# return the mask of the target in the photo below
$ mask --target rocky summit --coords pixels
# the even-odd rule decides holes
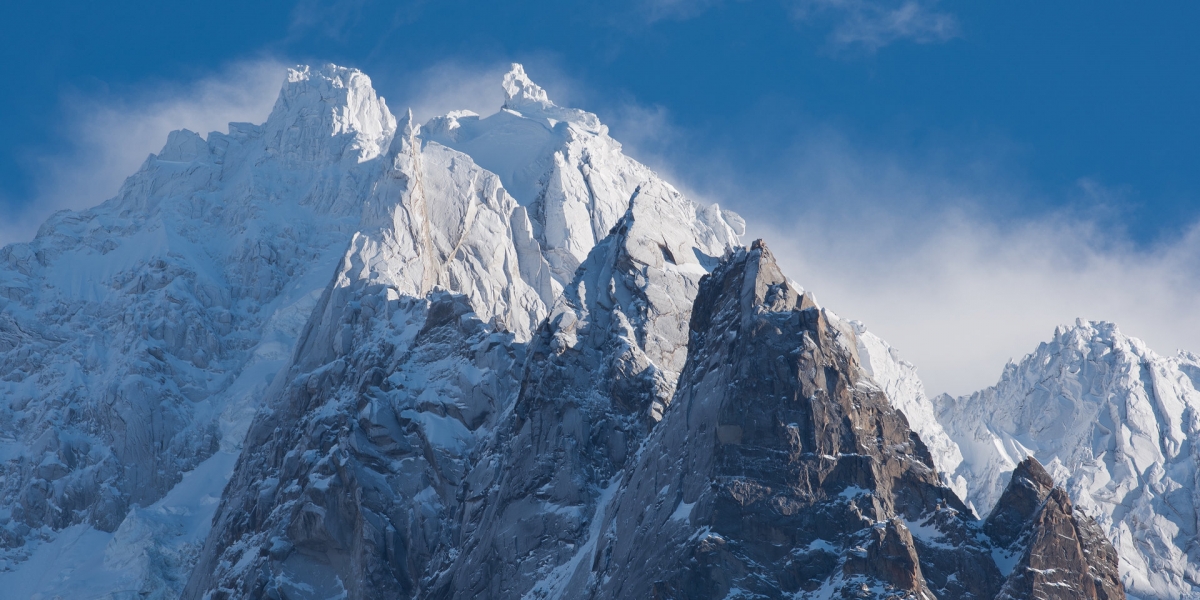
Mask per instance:
[[[265,124],[231,123],[228,133],[175,132],[112,199],[90,210],[55,214],[32,242],[0,249],[0,585],[16,597],[201,599],[476,598],[1117,599],[1136,586],[1140,598],[1180,598],[1195,590],[1197,382],[1195,356],[1163,360],[1104,325],[1078,324],[990,389],[969,397],[928,399],[913,366],[859,322],[844,320],[783,274],[764,241],[744,246],[745,222],[730,210],[694,202],[624,152],[595,114],[556,105],[518,64],[502,79],[505,102],[492,116],[458,111],[422,123],[393,113],[360,71],[328,65],[292,69]],[[1130,406],[1066,418],[1036,411],[1045,388],[1027,384],[1059,364],[1062,390],[1119,390]],[[1080,406],[1111,407],[1115,395],[1085,396]],[[1073,451],[1081,441],[1123,455]]]

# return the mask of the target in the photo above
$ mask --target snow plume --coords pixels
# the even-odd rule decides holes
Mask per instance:
[[[510,67],[510,61],[497,61],[490,64],[476,65],[447,60],[435,64],[408,77],[411,83],[406,86],[409,96],[397,100],[401,102],[395,105],[401,109],[406,107],[411,109],[417,122],[424,122],[433,117],[447,114],[452,111],[469,110],[483,116],[494,114],[502,105],[504,101],[503,89],[497,84]]]
[[[208,76],[184,84],[166,83],[138,88],[127,94],[100,99],[76,96],[67,98],[63,129],[70,133],[69,142],[58,152],[38,157],[35,163],[39,173],[36,197],[21,214],[9,215],[0,222],[0,245],[30,239],[49,214],[64,209],[80,209],[93,206],[115,194],[126,176],[135,172],[150,153],[158,153],[171,130],[188,129],[206,136],[209,131],[226,131],[229,122],[263,122],[277,97],[286,69],[283,63],[270,58],[236,63]]]

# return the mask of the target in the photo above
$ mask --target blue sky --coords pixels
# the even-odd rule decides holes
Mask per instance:
[[[531,2],[239,2],[218,0],[202,3],[8,3],[0,20],[0,71],[7,101],[0,126],[0,242],[27,238],[49,210],[90,206],[106,198],[171,129],[230,118],[261,121],[278,85],[280,64],[330,61],[364,69],[396,111],[411,103],[421,112],[465,106],[479,110],[500,101],[496,78],[508,61],[519,60],[556,100],[596,111],[633,154],[697,197],[742,211],[778,247],[796,278],[849,316],[862,316],[952,391],[968,385],[925,363],[949,360],[929,348],[973,343],[961,331],[998,318],[986,350],[962,359],[991,364],[970,382],[993,380],[1005,358],[1027,352],[1057,324],[1081,316],[1127,323],[1165,354],[1180,346],[1200,350],[1200,318],[1186,308],[1197,290],[1195,225],[1200,216],[1200,36],[1194,35],[1200,5],[1184,2],[961,2],[921,0],[655,0],[606,3]],[[1047,306],[1021,334],[1007,334],[1009,317],[1000,293]],[[1187,326],[1165,324],[1141,314],[1152,310],[1187,319]],[[916,318],[896,303],[931,304],[928,317]],[[1035,272],[1006,281],[1015,260]],[[962,307],[956,320],[936,319],[951,306]],[[1094,298],[1115,293],[1120,297],[1104,305]],[[925,335],[933,327],[951,337]]]

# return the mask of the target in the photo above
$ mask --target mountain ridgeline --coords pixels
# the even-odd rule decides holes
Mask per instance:
[[[330,66],[293,68],[265,125],[231,124],[229,133],[174,132],[113,199],[87,211],[54,215],[32,242],[0,249],[0,494],[0,584],[23,597],[242,599],[477,598],[1121,599],[1198,597],[1196,528],[1200,363],[1192,354],[1164,360],[1106,324],[1080,323],[1006,373],[998,386],[964,398],[927,398],[913,367],[859,322],[843,320],[783,274],[763,240],[744,247],[745,223],[731,211],[695,203],[627,155],[594,114],[555,105],[517,64],[504,78],[505,104],[490,117],[459,111],[421,123],[392,113],[360,71]]]

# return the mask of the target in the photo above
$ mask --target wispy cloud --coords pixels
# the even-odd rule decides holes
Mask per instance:
[[[938,10],[936,0],[796,0],[792,7],[794,17],[802,21],[829,21],[831,28],[830,41],[836,45],[861,47],[872,51],[898,41],[911,41],[917,43],[934,43],[943,42],[958,36],[960,32],[958,21],[952,14]]]
[[[662,20],[670,20],[689,19],[699,15],[716,5],[720,4],[722,0],[642,0],[639,8],[644,18],[649,22],[654,22]]]
[[[263,59],[233,64],[212,75],[187,83],[166,83],[144,87],[124,95],[100,100],[78,96],[66,98],[63,125],[70,143],[56,152],[36,157],[36,197],[21,213],[7,216],[0,225],[0,245],[30,239],[47,216],[59,210],[91,207],[114,195],[125,178],[135,172],[148,155],[161,149],[170,131],[187,128],[205,135],[212,130],[225,131],[228,123],[238,121],[261,122],[265,120],[278,94],[285,72],[285,66],[277,60]]]
[[[938,9],[938,0],[780,0],[793,19],[808,25],[826,27],[830,30],[829,41],[836,49],[855,48],[864,49],[871,52],[899,41],[907,41],[924,44],[944,42],[959,36],[961,32],[959,22],[953,14]],[[681,20],[694,18],[721,4],[723,0],[641,0],[638,6],[645,21],[652,23],[663,20]]]

